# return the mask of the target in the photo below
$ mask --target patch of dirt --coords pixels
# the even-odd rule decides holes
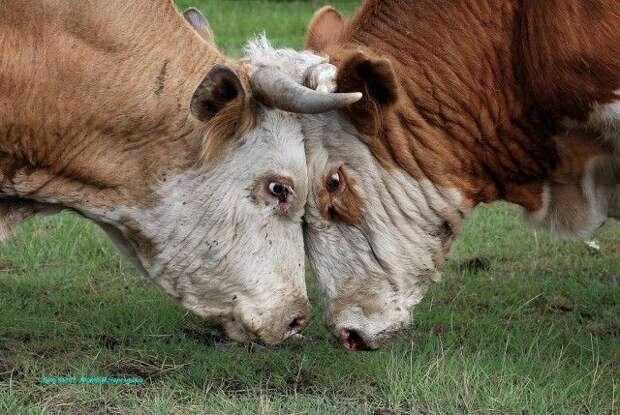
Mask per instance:
[[[230,340],[224,335],[222,331],[216,328],[210,327],[192,326],[188,326],[183,329],[184,336],[196,340],[200,343],[208,346],[212,346],[224,344],[231,344]]]
[[[224,393],[228,395],[236,396],[245,394],[250,392],[243,382],[237,379],[231,378],[229,379],[222,379],[221,382],[217,382]]]
[[[567,313],[573,311],[574,307],[572,300],[564,296],[556,295],[558,296],[553,296],[549,298],[548,303],[549,307],[554,310]]]
[[[620,336],[620,321],[612,324],[608,324],[591,322],[584,326],[585,330],[595,336],[600,337],[616,337]]]
[[[581,311],[577,314],[579,314],[580,319],[590,321],[594,319],[594,315],[587,311]]]
[[[444,325],[433,325],[435,326],[431,327],[430,334],[432,336],[440,336],[446,333],[447,329]]]
[[[233,397],[254,396],[258,393],[267,393],[280,396],[301,395],[314,395],[321,394],[321,391],[324,387],[311,371],[302,368],[299,372],[286,376],[283,383],[279,382],[275,384],[269,381],[261,383],[260,385],[248,384],[239,379],[233,378],[212,379],[211,382],[215,383],[225,394]],[[268,368],[264,368],[265,379],[269,379],[271,372]]]
[[[99,337],[99,343],[105,347],[106,348],[112,350],[116,349],[121,343],[121,339],[119,337],[112,335],[105,335]]]
[[[20,335],[8,338],[4,338],[0,337],[0,361],[5,357],[3,356],[14,354],[24,346],[32,344],[33,338],[29,335]]]
[[[0,271],[9,271],[13,269],[14,268],[14,264],[11,262],[5,259],[1,260],[0,261]]]
[[[318,382],[315,376],[309,371],[305,369],[301,369],[294,377],[291,377],[286,380],[287,388],[287,393],[312,395],[317,393],[321,387]]]
[[[21,371],[18,367],[14,366],[13,362],[7,359],[0,355],[0,382],[6,381],[13,380],[13,381],[21,379],[23,375]]]
[[[490,259],[483,257],[473,258],[459,263],[456,267],[459,272],[463,272],[466,271],[474,273],[482,272],[486,271],[490,269],[492,264]]]
[[[164,371],[153,365],[143,362],[131,360],[133,361],[121,361],[109,364],[102,368],[111,376],[118,377],[139,377],[151,381],[158,379]]]
[[[102,370],[106,376],[123,377],[139,377],[147,381],[154,381],[166,375],[167,373],[182,369],[189,364],[182,364],[178,365],[174,364],[158,363],[151,363],[142,361],[135,359],[122,359],[118,361],[110,363],[103,367]]]
[[[17,367],[12,366],[12,365],[5,362],[1,364],[0,365],[0,382],[9,381],[10,379],[14,380],[20,376],[21,372]]]

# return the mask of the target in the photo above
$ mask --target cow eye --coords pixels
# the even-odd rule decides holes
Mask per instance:
[[[287,189],[285,185],[279,182],[271,182],[268,187],[270,192],[273,196],[280,197],[286,194],[287,193]]]
[[[326,185],[327,190],[331,193],[333,193],[337,191],[340,187],[342,182],[342,177],[340,171],[338,171],[333,174],[327,178]]]

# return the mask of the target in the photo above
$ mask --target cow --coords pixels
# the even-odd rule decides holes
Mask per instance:
[[[231,60],[218,51],[211,39],[206,21],[194,10],[182,17],[172,0],[103,1],[19,0],[0,3],[0,231],[3,239],[20,223],[38,213],[51,214],[67,209],[93,221],[102,228],[135,266],[191,312],[222,325],[231,339],[277,344],[300,331],[309,321],[310,306],[305,293],[303,239],[300,226],[307,192],[307,172],[300,117],[277,108],[302,112],[335,109],[359,99],[359,94],[321,94],[295,83],[290,86],[252,60]],[[270,101],[265,107],[256,96]]]
[[[307,256],[323,295],[326,325],[347,350],[374,350],[411,322],[411,310],[422,300],[430,284],[439,279],[440,270],[463,221],[478,204],[505,201],[521,206],[532,223],[560,234],[584,237],[605,223],[608,217],[620,217],[620,158],[617,151],[620,114],[620,53],[617,29],[620,25],[620,3],[612,0],[510,0],[465,2],[457,0],[366,0],[350,23],[333,7],[318,10],[308,27],[307,48],[329,58],[338,70],[326,78],[308,73],[304,84],[323,92],[363,92],[363,99],[341,110],[306,117],[303,122],[310,184],[304,223]],[[299,67],[309,67],[300,57]]]

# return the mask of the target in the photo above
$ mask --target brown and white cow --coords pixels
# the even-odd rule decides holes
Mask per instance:
[[[208,26],[194,10],[185,16],[197,29],[193,30],[169,0],[108,1],[18,0],[0,3],[0,227],[4,238],[10,229],[35,213],[71,210],[98,223],[136,266],[192,312],[223,324],[228,334],[236,340],[258,339],[274,345],[300,330],[308,322],[309,305],[305,293],[303,239],[300,224],[308,188],[303,138],[298,116],[261,105],[254,97],[251,77],[255,78],[261,95],[277,106],[298,110],[304,107],[297,94],[281,99],[269,96],[269,88],[282,89],[283,81],[264,72],[253,61],[230,61],[205,39]],[[359,98],[357,94],[325,96],[301,87],[311,101],[308,110],[333,108]]]
[[[523,206],[532,222],[560,233],[585,236],[603,224],[609,216],[620,216],[620,162],[611,147],[620,143],[616,129],[620,122],[620,36],[620,2],[613,0],[580,1],[574,0],[484,0],[465,2],[457,0],[367,0],[349,24],[333,7],[318,11],[309,27],[308,47],[328,57],[339,68],[335,78],[322,80],[309,75],[307,84],[325,91],[363,91],[364,99],[339,112],[310,116],[304,122],[310,183],[305,219],[305,239],[308,258],[324,295],[327,325],[348,350],[374,349],[410,322],[412,308],[421,301],[431,281],[435,280],[463,220],[478,204],[504,200]],[[572,130],[562,129],[568,119],[574,120]],[[609,141],[596,139],[603,133]]]

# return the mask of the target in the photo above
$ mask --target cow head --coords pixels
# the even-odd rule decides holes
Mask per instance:
[[[306,118],[305,126],[307,154],[310,183],[305,219],[305,239],[308,258],[323,293],[327,326],[349,350],[375,349],[394,334],[410,324],[412,308],[421,301],[431,281],[439,276],[439,269],[450,247],[454,231],[460,219],[457,213],[460,201],[457,193],[438,187],[426,178],[413,176],[392,159],[393,155],[382,149],[377,133],[398,101],[399,93],[395,75],[388,61],[357,51],[344,58],[339,67],[337,82],[341,91],[363,91],[364,98],[341,112]]]
[[[201,316],[221,323],[230,337],[238,341],[257,340],[270,344],[276,344],[296,333],[309,322],[310,307],[306,297],[303,240],[300,228],[307,191],[307,176],[302,132],[297,116],[276,109],[265,107],[251,98],[251,86],[245,86],[241,78],[254,65],[250,62],[242,67],[218,65],[212,68],[194,92],[190,106],[192,115],[206,127],[200,165],[168,179],[158,189],[161,203],[149,212],[143,227],[152,231],[150,239],[156,246],[154,257],[147,262],[149,275],[158,275],[159,283],[188,309]]]

